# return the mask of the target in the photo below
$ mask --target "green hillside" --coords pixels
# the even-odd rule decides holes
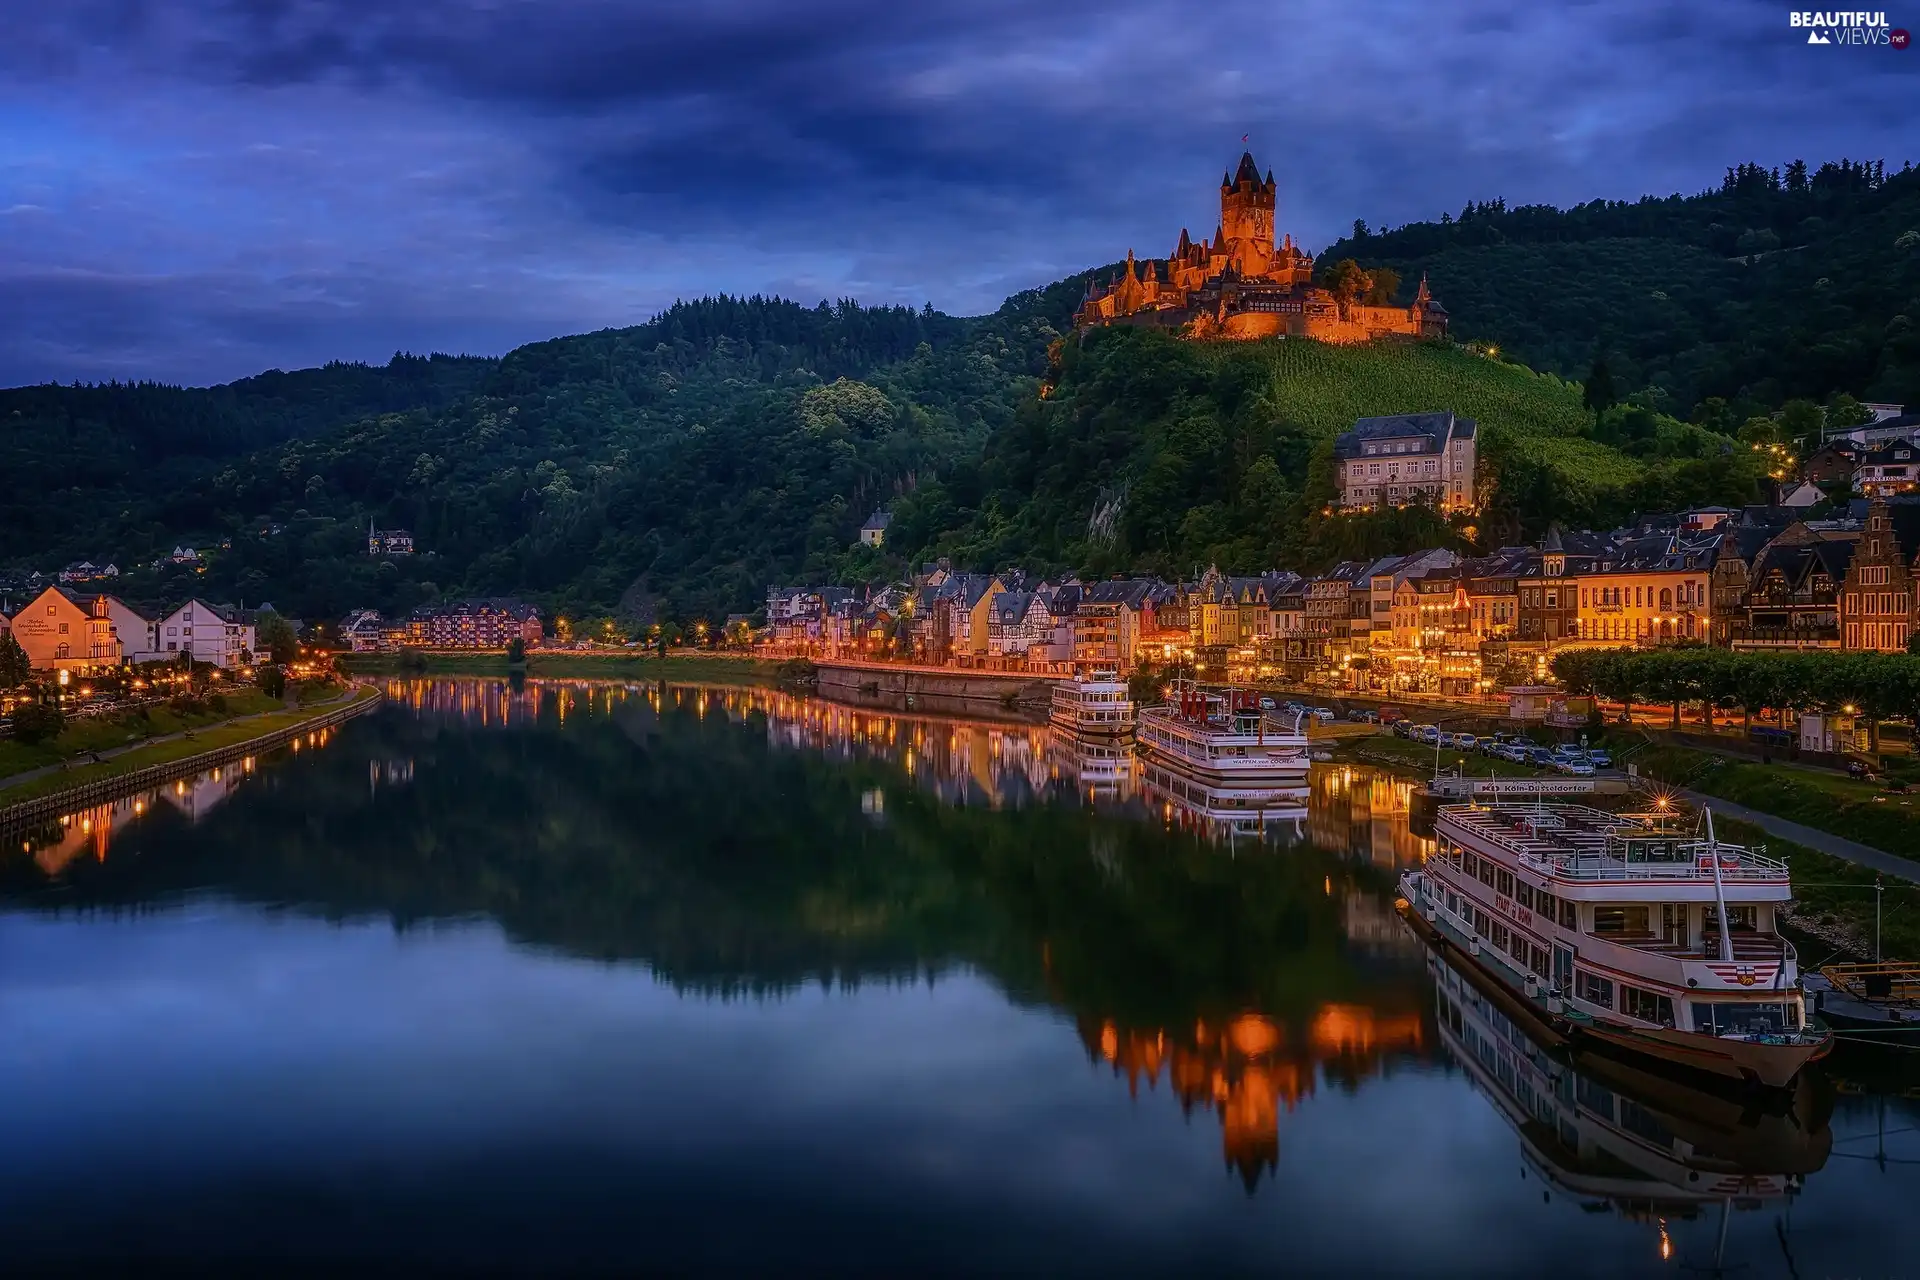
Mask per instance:
[[[1281,565],[1307,569],[1341,558],[1474,538],[1487,542],[1540,533],[1548,519],[1599,526],[1644,509],[1684,501],[1750,502],[1760,499],[1759,471],[1733,439],[1633,408],[1615,410],[1597,430],[1576,384],[1448,345],[1391,343],[1346,348],[1299,340],[1194,344],[1147,329],[1114,328],[1062,346],[1043,399],[1035,399],[988,442],[981,462],[921,488],[899,506],[894,535],[905,549],[932,548],[969,563],[1019,562],[1035,568],[1142,569],[1181,574],[1208,562],[1244,572]],[[1328,515],[1334,493],[1332,439],[1358,417],[1449,408],[1482,424],[1482,472],[1491,489],[1485,520],[1454,529],[1432,512],[1411,511],[1354,517]],[[1629,424],[1645,427],[1635,454],[1616,446]]]

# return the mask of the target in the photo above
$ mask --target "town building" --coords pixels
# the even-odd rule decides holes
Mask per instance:
[[[1123,273],[1103,286],[1091,284],[1072,320],[1077,329],[1123,322],[1175,329],[1197,338],[1252,339],[1288,335],[1334,342],[1362,342],[1385,337],[1424,338],[1445,335],[1447,311],[1430,296],[1424,276],[1409,305],[1379,305],[1341,296],[1313,282],[1313,259],[1288,235],[1276,243],[1277,188],[1270,170],[1263,179],[1251,153],[1245,153],[1233,175],[1224,175],[1220,190],[1220,222],[1212,238],[1195,243],[1184,228],[1166,263],[1138,262],[1130,249]]]
[[[415,546],[412,534],[406,529],[393,529],[383,530],[375,528],[370,520],[368,536],[368,553],[370,557],[381,558],[415,554]]]
[[[1711,635],[1711,583],[1713,558],[1721,538],[1712,534],[1691,541],[1674,534],[1656,534],[1627,541],[1600,554],[1578,580],[1578,604],[1574,637],[1591,645],[1653,644],[1678,641],[1706,641]]]
[[[1348,509],[1428,503],[1443,511],[1471,511],[1476,509],[1477,428],[1474,420],[1459,417],[1450,411],[1361,418],[1334,442],[1342,507]]]
[[[388,625],[377,610],[359,609],[349,613],[340,624],[340,637],[352,652],[378,652],[386,647],[384,636]]]
[[[119,577],[119,571],[116,565],[111,563],[99,564],[83,560],[68,565],[59,572],[58,579],[61,583],[75,584]]]
[[[183,654],[191,654],[192,661],[226,668],[237,667],[250,660],[255,644],[255,630],[252,616],[227,606],[213,605],[194,597],[154,623],[154,656],[161,660],[176,660]]]
[[[1734,649],[1839,649],[1841,644],[1839,588],[1846,578],[1855,547],[1854,538],[1827,537],[1803,524],[1795,524],[1775,537],[1754,559],[1743,603],[1745,620],[1734,628],[1730,643]]]
[[[18,610],[8,622],[8,630],[26,653],[30,664],[35,670],[83,672],[120,665],[123,654],[108,611],[108,597],[56,586],[47,588]]]
[[[1920,447],[1905,439],[1895,439],[1863,449],[1856,459],[1852,479],[1854,491],[1870,498],[1883,497],[1912,492],[1920,485]]]
[[[1841,589],[1842,648],[1853,650],[1904,653],[1915,630],[1915,596],[1913,586],[1913,565],[1906,548],[1920,543],[1920,505],[1875,500],[1869,508],[1864,529],[1850,562]]]
[[[121,647],[124,661],[139,664],[160,660],[165,656],[159,645],[159,622],[115,596],[104,596],[107,613]]]
[[[891,514],[884,510],[876,510],[868,517],[859,530],[858,541],[864,546],[879,547],[883,544],[885,533],[890,524]]]
[[[412,611],[404,622],[405,643],[412,646],[436,648],[503,648],[516,638],[529,646],[539,645],[544,633],[540,611],[534,606],[513,599],[485,598],[423,606]]]

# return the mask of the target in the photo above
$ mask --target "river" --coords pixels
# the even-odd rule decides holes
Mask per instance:
[[[862,710],[770,690],[531,680],[396,680],[382,710],[289,749],[16,834],[0,871],[0,1245],[16,1271],[167,1262],[195,1269],[412,1268],[537,1273],[1648,1275],[1720,1268],[1746,1276],[1897,1275],[1916,1269],[1898,1228],[1920,1189],[1920,1070],[1839,1056],[1790,1106],[1759,1114],[1538,1050],[1412,936],[1392,912],[1392,875],[1429,847],[1408,825],[1408,785],[1367,768],[1318,764],[1307,786],[1259,811],[1207,810],[1205,797],[1059,741],[1044,727]]]

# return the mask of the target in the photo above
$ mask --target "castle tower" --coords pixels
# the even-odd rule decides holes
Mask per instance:
[[[1251,242],[1263,258],[1271,255],[1275,242],[1276,187],[1270,171],[1263,181],[1249,151],[1242,155],[1237,171],[1230,180],[1224,179],[1221,190],[1221,230],[1229,242]]]

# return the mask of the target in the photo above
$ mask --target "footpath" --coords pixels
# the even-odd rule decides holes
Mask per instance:
[[[123,745],[97,752],[98,759],[68,760],[0,778],[0,815],[9,816],[29,807],[37,809],[71,792],[89,792],[159,770],[186,768],[204,756],[244,753],[265,740],[281,738],[361,708],[357,703],[379,701],[377,689],[353,683],[339,696],[294,711],[269,711]],[[215,743],[206,751],[164,760],[128,770],[100,770],[115,758],[176,742],[223,737],[226,731],[259,726],[279,722],[260,733]],[[71,788],[64,787],[12,801],[7,795],[36,781],[65,773],[77,774]]]
[[[1920,862],[1894,854],[1726,800],[1690,790],[1679,792],[1695,807],[1708,806],[1716,813],[1757,826],[1769,834],[1890,876],[1920,883]]]

